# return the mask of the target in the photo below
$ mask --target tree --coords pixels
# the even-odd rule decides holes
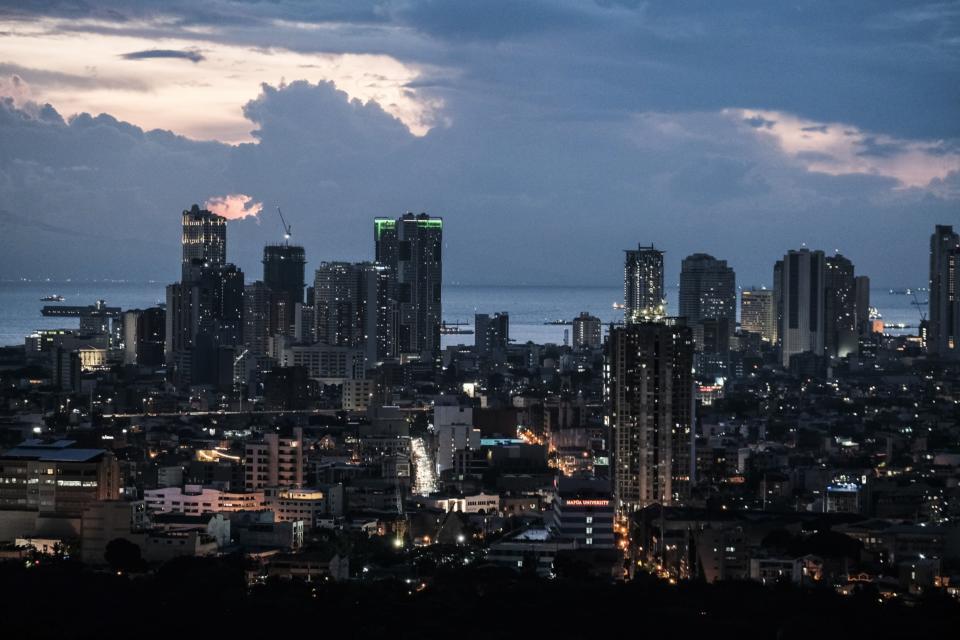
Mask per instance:
[[[144,563],[139,545],[136,544],[124,538],[115,538],[109,542],[106,546],[104,557],[113,570],[124,572],[138,571],[143,569]]]

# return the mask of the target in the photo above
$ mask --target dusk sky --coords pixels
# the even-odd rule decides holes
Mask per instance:
[[[229,257],[257,280],[263,244],[283,238],[275,208],[281,206],[312,268],[320,261],[372,259],[372,218],[424,211],[445,218],[446,283],[621,285],[624,249],[651,242],[667,251],[668,283],[676,283],[681,257],[701,250],[731,262],[741,285],[770,285],[774,260],[802,243],[831,253],[838,248],[878,285],[902,286],[926,283],[930,232],[936,223],[960,225],[960,8],[957,2],[862,1],[790,2],[489,1],[469,4],[432,1],[214,1],[63,2],[0,2],[0,278],[69,277],[173,280],[179,273],[180,211],[195,202],[230,216]]]

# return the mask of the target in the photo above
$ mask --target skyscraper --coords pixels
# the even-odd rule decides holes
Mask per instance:
[[[183,213],[183,253],[181,282],[167,286],[167,307],[165,333],[165,360],[174,380],[181,384],[204,384],[223,386],[231,383],[233,349],[242,343],[244,303],[243,299],[244,277],[240,268],[226,262],[226,220],[195,205]]]
[[[495,354],[505,354],[509,341],[509,316],[507,312],[499,312],[491,316],[487,314],[475,314],[474,330],[475,346],[476,352],[480,355],[487,356]]]
[[[693,326],[706,319],[728,319],[731,332],[736,325],[736,288],[734,272],[724,260],[718,260],[709,254],[697,253],[683,259],[680,280],[679,303],[679,315],[686,318],[688,325]]]
[[[394,356],[393,329],[395,318],[395,306],[391,298],[392,272],[388,267],[374,263],[322,262],[315,273],[314,296],[318,342],[334,346],[346,346],[363,349],[368,366]]]
[[[855,295],[855,312],[857,332],[860,337],[868,337],[872,332],[872,328],[869,316],[870,311],[870,280],[868,276],[862,275],[855,277],[854,287]]]
[[[666,316],[666,304],[664,282],[663,252],[656,249],[652,245],[648,247],[639,246],[637,250],[626,250],[624,289],[625,319],[626,323],[657,321]]]
[[[929,353],[942,356],[960,356],[960,237],[950,225],[937,225],[931,237],[930,248],[929,303],[929,321],[927,339],[927,348]]]
[[[303,302],[305,279],[305,253],[303,247],[289,244],[265,245],[263,253],[263,282],[273,294],[274,315],[276,319],[274,331],[283,335],[293,335],[296,304]]]
[[[602,345],[601,338],[601,322],[599,318],[586,312],[582,312],[572,321],[573,335],[573,347],[575,351],[599,349]]]
[[[824,286],[825,290],[824,311],[825,346],[827,355],[841,358],[858,352],[858,337],[856,327],[856,303],[854,266],[850,260],[840,254],[825,258]]]
[[[442,219],[422,214],[407,213],[397,219],[376,218],[374,222],[376,262],[391,268],[395,284],[393,294],[397,309],[396,341],[398,353],[418,356],[432,360],[440,351],[440,326],[442,315]]]
[[[783,366],[788,366],[792,355],[809,352],[819,356],[824,355],[825,347],[824,312],[825,294],[824,278],[825,266],[825,258],[822,251],[814,251],[804,248],[790,251],[783,258],[779,285],[782,306],[780,313],[782,328],[780,332],[781,350],[781,359]]]
[[[635,323],[612,328],[607,341],[605,389],[614,455],[613,466],[614,491],[618,515],[623,517],[652,503],[669,505],[681,502],[688,496],[694,476],[694,420],[693,341],[691,329],[681,324],[652,323]]]
[[[741,298],[740,326],[743,331],[760,334],[762,339],[772,344],[776,343],[777,326],[775,312],[774,293],[771,289],[753,289],[741,291]]]
[[[226,219],[207,210],[201,210],[198,205],[194,204],[191,209],[182,211],[182,262],[184,276],[188,267],[196,264],[211,267],[222,266],[226,264]]]

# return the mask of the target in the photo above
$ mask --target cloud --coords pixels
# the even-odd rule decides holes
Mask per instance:
[[[782,152],[796,159],[810,171],[836,175],[862,174],[892,178],[902,187],[925,188],[955,172],[960,172],[960,152],[951,149],[945,141],[906,140],[887,135],[868,133],[853,125],[836,123],[818,123],[780,112],[730,109],[726,114],[749,125],[752,133],[775,144]]]
[[[195,63],[205,60],[205,56],[198,51],[194,50],[151,49],[121,54],[121,58],[128,60],[163,59],[181,59],[188,60]]]
[[[263,207],[261,202],[254,202],[252,197],[244,194],[230,194],[222,196],[216,196],[209,198],[205,201],[205,208],[212,212],[222,216],[230,220],[237,220],[245,218],[249,216],[256,217],[261,211]]]

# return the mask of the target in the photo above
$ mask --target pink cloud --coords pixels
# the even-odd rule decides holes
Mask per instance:
[[[262,209],[262,203],[253,201],[252,197],[244,194],[230,194],[222,196],[216,196],[208,198],[205,203],[205,208],[212,212],[222,216],[230,220],[236,220],[251,216],[257,216]]]

